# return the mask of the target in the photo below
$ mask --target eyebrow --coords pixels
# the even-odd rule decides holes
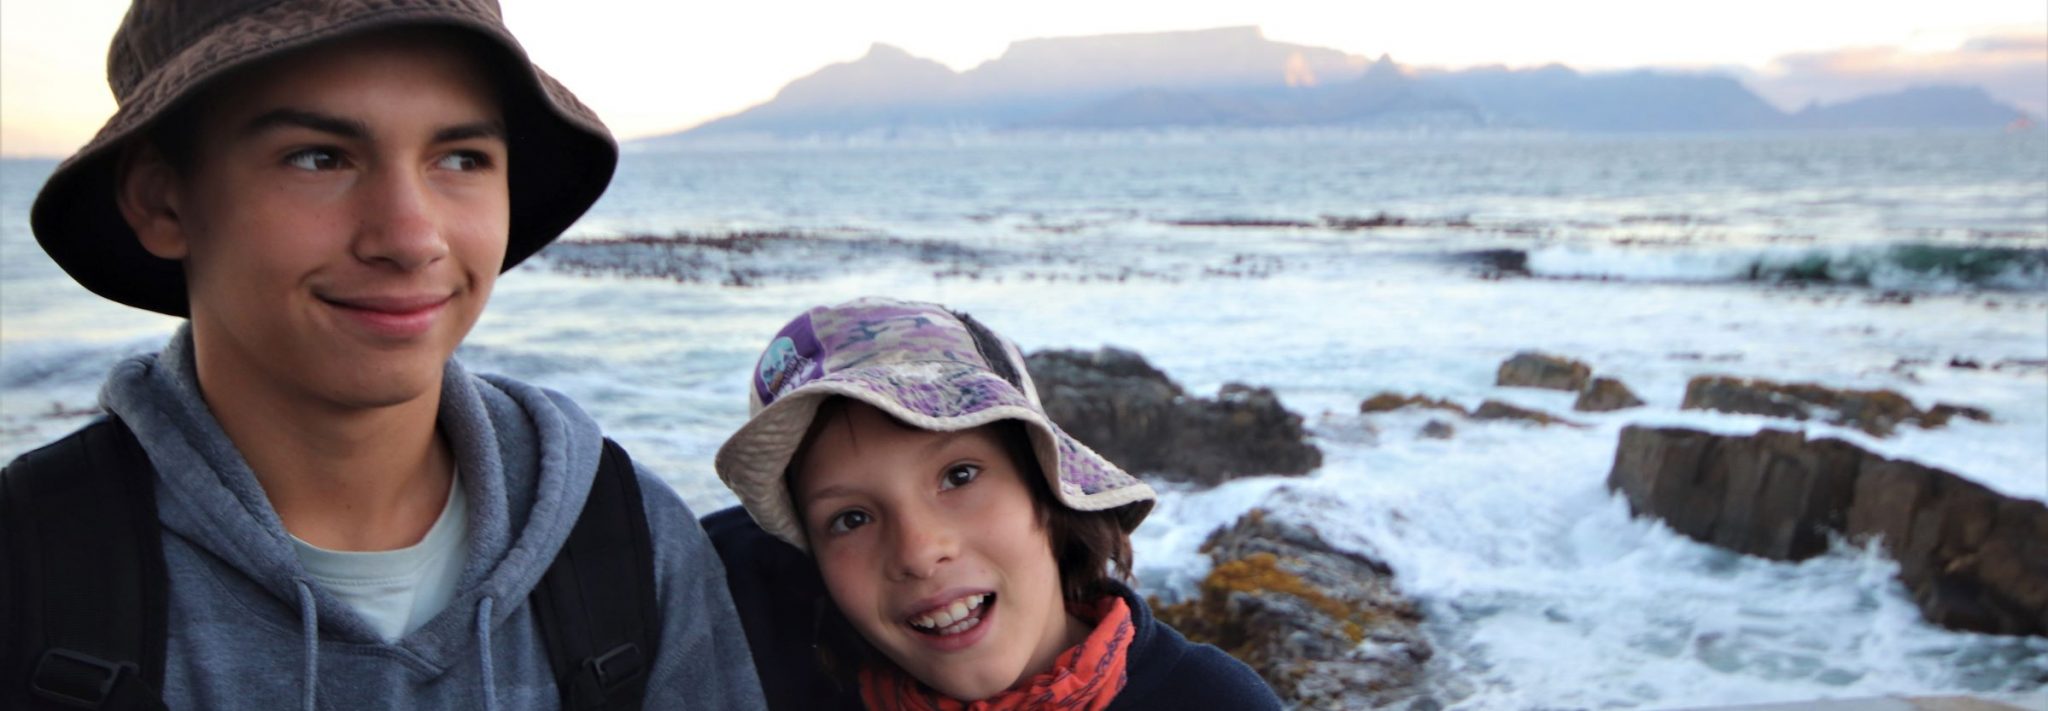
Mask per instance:
[[[859,492],[849,487],[833,483],[809,493],[808,499],[813,501],[826,499],[857,496]],[[939,437],[921,448],[925,453],[936,453],[944,450],[950,445],[971,431],[971,429],[939,433]],[[798,497],[792,496],[793,500]]]
[[[279,108],[264,113],[252,119],[242,127],[241,134],[247,136],[285,127],[298,127],[331,134],[347,139],[366,139],[372,137],[368,125],[360,121],[293,108]],[[505,140],[507,133],[502,121],[494,119],[443,127],[434,133],[433,142],[442,143],[482,138]]]

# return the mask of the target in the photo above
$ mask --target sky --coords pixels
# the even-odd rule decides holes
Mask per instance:
[[[918,0],[698,2],[667,0],[502,0],[507,23],[539,65],[560,79],[625,139],[677,131],[767,101],[785,83],[831,63],[855,60],[879,41],[964,71],[996,57],[1013,41],[1032,38],[1257,25],[1274,41],[1331,48],[1366,57],[1388,54],[1406,67],[1535,66],[1556,62],[1589,71],[1644,67],[1710,69],[1737,75],[1767,99],[1787,109],[1940,80],[1972,82],[2038,116],[2048,115],[2048,3],[2041,0],[1596,0],[1387,2],[1380,0],[991,0]],[[104,78],[107,44],[127,5],[126,0],[0,0],[0,156],[61,156],[83,144],[115,108]]]

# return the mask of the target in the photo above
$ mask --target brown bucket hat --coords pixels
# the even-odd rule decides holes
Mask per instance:
[[[503,270],[511,268],[555,239],[596,201],[608,184],[618,161],[618,146],[601,120],[558,82],[535,66],[503,23],[497,0],[135,0],[111,42],[107,74],[119,108],[92,140],[58,167],[37,196],[31,215],[32,228],[43,249],[82,286],[115,302],[175,316],[189,315],[182,266],[144,251],[117,208],[115,174],[122,148],[206,84],[235,70],[320,42],[365,31],[405,26],[447,26],[479,36],[504,54],[486,64],[504,72],[504,110],[508,127],[511,228]]]

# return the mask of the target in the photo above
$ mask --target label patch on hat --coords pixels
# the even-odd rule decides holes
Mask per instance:
[[[760,403],[765,406],[798,387],[822,376],[822,349],[813,329],[810,316],[807,312],[791,322],[772,340],[758,363],[755,384]]]

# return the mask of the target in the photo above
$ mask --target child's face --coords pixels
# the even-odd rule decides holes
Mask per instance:
[[[1040,474],[1019,472],[993,427],[939,434],[903,426],[869,405],[849,401],[844,411],[823,426],[800,463],[794,489],[810,544],[834,602],[862,636],[901,668],[947,696],[962,700],[984,699],[1050,667],[1057,654],[1084,636],[1086,628],[1066,614],[1053,553],[1022,476]]]

